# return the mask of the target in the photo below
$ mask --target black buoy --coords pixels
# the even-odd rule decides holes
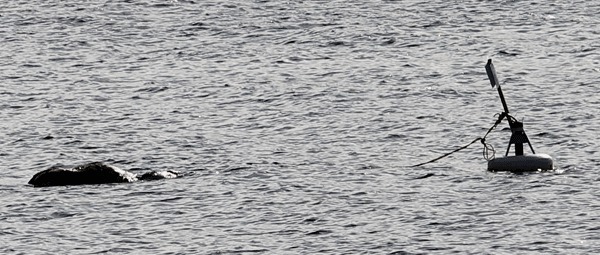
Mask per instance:
[[[493,88],[496,87],[504,110],[500,115],[498,122],[502,121],[505,117],[507,119],[512,133],[505,156],[501,158],[495,158],[488,161],[488,170],[492,171],[527,172],[534,171],[554,170],[553,158],[545,154],[536,154],[523,128],[523,123],[517,120],[509,114],[509,110],[498,80],[494,66],[491,59],[489,59],[485,67],[489,79]],[[528,156],[524,154],[523,146],[526,142],[528,144],[532,154]],[[515,156],[510,156],[508,155],[513,144],[515,148]]]

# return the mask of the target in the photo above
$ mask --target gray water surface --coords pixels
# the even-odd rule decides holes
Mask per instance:
[[[0,224],[0,254],[594,254],[600,252],[599,169],[600,49],[600,3],[593,1],[300,1],[31,1],[0,2]],[[512,114],[522,121],[536,151],[554,156],[557,171],[520,175],[487,172],[480,143],[444,159],[419,167],[408,167],[440,156],[485,134],[502,110],[496,90],[491,88],[483,65],[492,57]],[[71,166],[100,160],[135,173],[151,170],[176,170],[185,173],[183,178],[139,183],[33,188],[26,183],[37,172],[55,165]],[[504,155],[510,134],[505,122],[487,137],[498,157]]]

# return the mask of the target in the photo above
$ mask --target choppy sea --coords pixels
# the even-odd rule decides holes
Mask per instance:
[[[600,124],[600,5],[599,1],[391,1],[279,1],[275,0],[221,1],[169,1],[131,0],[49,1],[32,0],[0,2],[0,254],[500,254],[600,254],[599,128]],[[492,58],[512,115],[525,123],[525,129],[536,152],[549,154],[555,159],[556,171],[521,175],[489,172],[479,143],[438,161],[418,167],[409,167],[447,153],[483,135],[503,110],[496,90],[491,88],[483,65]],[[73,166],[98,160],[135,173],[151,170],[175,170],[185,173],[182,178],[135,183],[34,188],[26,183],[37,172],[56,165]],[[504,155],[510,135],[506,121],[486,137],[498,156]]]

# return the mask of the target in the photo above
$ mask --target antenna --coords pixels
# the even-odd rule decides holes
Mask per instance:
[[[491,59],[488,59],[485,69],[492,86],[492,88],[496,86],[503,106],[504,111],[501,115],[499,121],[500,121],[505,117],[508,119],[509,125],[512,133],[505,156],[508,156],[509,151],[512,144],[515,144],[515,156],[523,155],[523,144],[526,143],[528,144],[533,154],[536,154],[527,136],[524,131],[522,122],[518,121],[513,117],[509,115],[509,111],[497,77],[496,72]]]

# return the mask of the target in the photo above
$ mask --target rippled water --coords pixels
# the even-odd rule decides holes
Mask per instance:
[[[598,150],[600,65],[599,4],[595,1],[396,1],[264,1],[49,1],[5,1],[0,4],[0,145],[0,244],[1,254],[514,254],[594,254],[600,246]],[[495,90],[491,89],[483,68],[488,58],[493,58],[512,114],[523,120],[535,150],[555,157],[557,172],[522,175],[488,173],[479,143],[440,161],[415,168],[407,166],[432,159],[482,136],[502,109]],[[72,165],[100,160],[134,172],[167,169],[187,173],[180,179],[126,184],[33,188],[25,183],[37,172],[57,164]],[[499,127],[487,139],[502,155],[511,132]]]

